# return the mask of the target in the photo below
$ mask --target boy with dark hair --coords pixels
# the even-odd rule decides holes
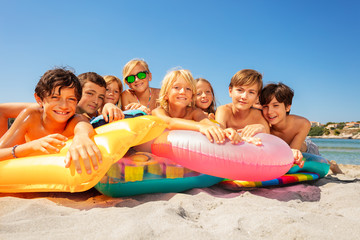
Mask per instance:
[[[88,72],[79,75],[78,78],[80,82],[81,86],[77,91],[81,92],[76,94],[80,96],[76,110],[76,113],[83,114],[88,120],[99,115],[98,110],[102,106],[105,96],[106,86],[106,82],[101,76],[96,73],[92,72]],[[38,105],[33,103],[4,103],[0,105],[0,138],[7,130],[7,123],[9,118],[16,118],[20,113],[20,112],[29,107],[38,108]],[[103,108],[102,114],[106,122],[110,122],[122,119],[124,116],[120,108],[111,103],[107,103]]]
[[[70,166],[71,161],[74,161],[75,167],[80,174],[81,172],[80,157],[83,159],[85,168],[89,175],[91,172],[91,163],[94,169],[98,169],[98,162],[102,161],[101,153],[95,143],[90,139],[94,134],[94,130],[85,117],[79,114],[75,114],[77,104],[81,96],[81,86],[77,77],[70,71],[58,68],[46,72],[41,78],[36,87],[34,96],[40,107],[30,106],[20,113],[11,127],[0,140],[0,160],[43,154],[56,153],[64,146],[67,139],[73,136],[73,141],[68,151],[66,158],[66,167]]]
[[[270,125],[270,133],[284,140],[291,148],[293,152],[295,160],[299,165],[303,165],[302,159],[303,157],[301,152],[305,152],[317,155],[320,155],[317,147],[310,139],[306,138],[310,130],[311,126],[310,122],[305,118],[300,116],[289,114],[291,109],[292,101],[295,92],[289,87],[283,83],[271,84],[266,85],[262,91],[260,97],[260,103],[263,108],[263,115]],[[336,162],[332,161],[330,169],[335,173],[342,173]]]

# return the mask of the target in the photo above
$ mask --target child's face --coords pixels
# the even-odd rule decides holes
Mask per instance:
[[[256,83],[252,85],[242,86],[235,86],[231,88],[229,88],[229,94],[236,109],[242,110],[246,110],[251,108],[256,101],[258,97],[258,84]]]
[[[274,125],[278,124],[280,122],[285,119],[287,115],[286,113],[290,111],[291,106],[287,106],[286,108],[284,103],[279,103],[277,99],[274,97],[273,97],[269,104],[263,105],[263,110],[262,110],[264,118],[271,124]]]
[[[75,88],[69,88],[63,87],[59,93],[59,87],[56,87],[54,92],[50,95],[42,99],[42,100],[35,95],[37,102],[43,107],[46,118],[61,123],[67,122],[75,113],[77,104],[77,99],[75,93]]]
[[[206,110],[211,104],[213,100],[213,93],[212,93],[210,85],[208,83],[203,81],[199,81],[196,85],[197,92],[196,95],[196,106],[204,110]]]
[[[192,91],[191,86],[184,78],[180,77],[175,80],[175,81],[172,85],[166,97],[167,101],[168,99],[169,106],[176,107],[186,108],[187,106],[191,104],[193,96],[193,92]]]
[[[92,82],[86,82],[83,87],[82,94],[82,96],[78,104],[78,107],[84,112],[90,115],[94,115],[104,102],[106,89]]]
[[[137,64],[132,70],[129,74],[128,76],[132,75],[135,76],[135,81],[131,83],[129,83],[125,80],[126,83],[129,87],[130,88],[136,92],[140,92],[141,93],[143,92],[149,88],[149,82],[150,82],[152,78],[151,73],[146,73],[146,78],[142,79],[139,79],[137,76],[138,73],[147,71],[141,64]]]
[[[116,81],[110,82],[112,83],[107,84],[105,98],[105,103],[112,103],[116,105],[118,103],[120,96],[120,90],[119,85]]]

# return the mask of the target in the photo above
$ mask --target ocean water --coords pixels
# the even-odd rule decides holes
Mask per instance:
[[[338,163],[343,164],[349,164],[360,165],[360,139],[327,139],[313,138],[311,139],[319,148],[320,154],[329,160],[334,160]]]

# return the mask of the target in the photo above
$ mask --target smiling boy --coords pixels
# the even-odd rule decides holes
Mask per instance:
[[[247,69],[239,71],[233,76],[229,85],[229,94],[233,102],[219,107],[218,108],[215,115],[215,120],[219,123],[222,128],[232,128],[240,132],[242,137],[251,137],[260,132],[264,132],[269,133],[269,128],[268,124],[262,115],[261,111],[252,107],[257,99],[262,87],[262,75],[255,70]]]
[[[260,96],[260,103],[263,108],[263,115],[270,125],[270,133],[284,140],[289,145],[292,150],[294,155],[295,163],[301,166],[305,163],[301,161],[303,157],[301,152],[305,152],[317,155],[320,155],[318,148],[310,139],[306,138],[310,130],[311,125],[308,119],[300,116],[290,114],[290,113],[294,91],[286,85],[282,83],[270,83],[264,87]],[[334,160],[330,162],[330,168],[334,174],[342,173],[342,171]]]
[[[30,106],[20,113],[11,127],[0,140],[0,160],[43,154],[56,153],[64,146],[67,139],[73,136],[73,141],[69,149],[65,159],[66,165],[68,168],[73,160],[76,170],[81,174],[80,158],[83,159],[86,172],[91,174],[91,164],[95,170],[98,168],[98,162],[102,161],[101,153],[96,145],[90,138],[94,135],[94,131],[85,117],[79,114],[75,114],[77,104],[82,94],[80,82],[76,76],[70,71],[58,68],[46,72],[41,78],[36,87],[34,96],[40,107]]]

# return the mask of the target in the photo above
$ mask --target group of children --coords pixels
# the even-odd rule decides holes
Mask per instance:
[[[163,80],[161,89],[152,88],[148,85],[153,78],[147,63],[140,59],[135,59],[128,62],[123,69],[123,81],[130,88],[122,92],[123,86],[120,79],[114,76],[101,76],[93,72],[82,73],[76,77],[71,71],[59,68],[47,71],[42,77],[35,88],[35,97],[37,104],[25,103],[0,104],[0,134],[3,135],[0,140],[0,160],[41,154],[58,152],[68,138],[73,137],[73,141],[66,157],[66,168],[73,161],[78,172],[82,172],[80,162],[82,158],[87,173],[91,174],[92,168],[96,170],[102,161],[100,151],[91,139],[95,132],[89,122],[91,118],[102,115],[107,123],[124,118],[123,110],[138,109],[147,114],[151,114],[162,119],[167,123],[170,130],[177,129],[192,130],[201,132],[212,142],[222,145],[227,137],[234,145],[244,140],[256,144],[261,144],[261,140],[253,136],[261,132],[273,134],[283,139],[293,150],[295,163],[302,166],[302,152],[307,152],[315,148],[306,143],[305,139],[310,129],[310,122],[301,116],[289,115],[292,102],[293,92],[289,87],[281,83],[275,84],[269,84],[263,88],[262,75],[255,70],[245,69],[238,72],[232,77],[229,86],[229,94],[232,99],[231,103],[216,108],[216,104],[214,92],[210,82],[202,78],[194,80],[190,71],[181,69],[168,72]],[[11,127],[7,131],[7,118],[17,118]]]

